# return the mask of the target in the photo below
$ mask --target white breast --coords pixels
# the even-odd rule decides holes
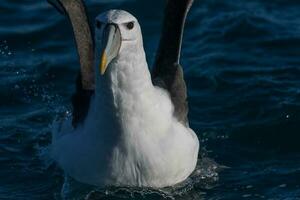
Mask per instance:
[[[199,146],[197,137],[191,129],[185,127],[176,120],[172,115],[173,109],[170,99],[164,90],[153,88],[137,95],[131,94],[119,95],[123,102],[119,104],[121,111],[121,121],[120,125],[123,132],[118,146],[113,151],[111,163],[111,175],[109,183],[122,185],[126,184],[142,186],[160,187],[169,186],[184,180],[194,169],[196,164]],[[127,101],[135,102],[133,104]]]
[[[167,92],[162,89],[153,87],[144,52],[120,56],[109,67],[107,76],[97,78],[97,89],[87,118],[83,126],[77,130],[64,129],[61,137],[53,140],[52,151],[54,157],[64,170],[72,177],[81,182],[100,186],[107,185],[162,187],[173,185],[186,179],[192,172],[196,165],[199,147],[199,142],[193,130],[184,126],[173,117],[173,106]]]

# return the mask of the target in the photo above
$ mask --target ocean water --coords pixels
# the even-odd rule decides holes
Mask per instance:
[[[233,200],[248,199],[296,200],[300,198],[300,3],[295,0],[274,0],[270,1],[254,0],[196,0],[187,19],[181,60],[188,88],[190,112],[189,117],[191,126],[197,133],[201,141],[201,150],[197,170],[193,176],[179,186],[157,190],[134,188],[107,188],[97,189],[68,180],[58,166],[47,157],[47,147],[51,142],[51,124],[57,116],[71,111],[70,98],[74,90],[74,82],[79,66],[71,28],[66,18],[57,13],[46,1],[26,0],[2,0],[0,4],[0,200],[44,200],[68,198],[79,199],[176,199]],[[163,1],[127,0],[86,0],[91,20],[100,12],[113,8],[128,10],[138,18],[142,27],[145,49],[149,63],[153,62],[159,38],[163,11]]]

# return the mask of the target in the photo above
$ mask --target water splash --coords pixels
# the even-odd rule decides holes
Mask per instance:
[[[106,199],[173,199],[181,197],[182,198],[189,193],[194,189],[206,190],[214,187],[219,178],[218,172],[224,168],[211,159],[205,157],[198,160],[197,166],[195,170],[191,176],[184,181],[171,187],[168,187],[160,189],[146,188],[124,187],[113,187],[99,188],[83,184],[82,184],[67,176],[65,176],[65,180],[62,188],[61,195],[61,199],[75,199],[96,200],[105,198]]]
[[[0,42],[0,56],[4,56],[7,57],[13,55],[13,53],[9,46],[8,45],[7,41],[5,40],[1,41]]]

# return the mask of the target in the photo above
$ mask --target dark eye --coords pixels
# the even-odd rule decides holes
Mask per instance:
[[[98,21],[96,21],[96,26],[99,30],[101,27],[102,23]]]
[[[134,28],[134,22],[130,22],[126,24],[126,27],[130,30]]]

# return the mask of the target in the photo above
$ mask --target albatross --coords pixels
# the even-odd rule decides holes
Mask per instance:
[[[127,186],[160,188],[174,185],[183,181],[194,171],[197,162],[199,147],[199,142],[197,136],[189,126],[187,116],[188,110],[186,86],[183,75],[183,71],[179,62],[183,31],[186,16],[194,0],[168,0],[165,11],[162,34],[152,74],[150,73],[144,50],[141,30],[138,20],[128,12],[121,10],[110,10],[97,16],[94,23],[94,35],[92,31],[84,5],[81,0],[51,0],[50,2],[61,12],[68,16],[72,25],[77,47],[81,69],[77,80],[76,91],[72,98],[73,114],[70,119],[66,118],[53,134],[51,149],[52,156],[67,175],[80,182],[98,186]]]

